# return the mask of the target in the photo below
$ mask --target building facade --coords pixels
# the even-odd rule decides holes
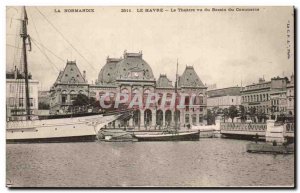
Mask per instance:
[[[156,80],[154,76],[150,65],[143,59],[143,55],[141,52],[137,53],[129,53],[125,52],[122,58],[107,58],[106,64],[104,66],[100,71],[96,84],[92,85],[89,85],[89,95],[99,100],[105,93],[109,92],[110,100],[114,100],[117,93],[124,93],[130,96],[129,101],[137,94],[141,94],[144,102],[150,93],[157,93],[159,97],[157,102],[148,106],[143,103],[142,107],[133,106],[134,112],[131,120],[125,123],[121,123],[130,127],[142,129],[155,129],[171,125],[176,121],[182,126],[204,124],[204,120],[203,118],[206,112],[207,103],[206,102],[206,88],[192,66],[186,66],[186,68],[182,75],[178,77],[178,81],[177,92],[179,96],[187,95],[189,96],[193,94],[194,98],[186,97],[184,102],[185,106],[179,109],[173,108],[169,108],[171,104],[166,103],[167,105],[163,107],[160,104],[163,96],[166,95],[169,101],[175,91],[175,85],[168,79],[167,75],[163,74]],[[191,99],[193,101],[192,105],[188,105]]]
[[[292,99],[290,100],[287,98],[293,98],[293,84],[289,81],[287,77],[275,77],[268,81],[263,80],[265,79],[260,78],[258,83],[254,83],[250,85],[245,86],[241,91],[242,95],[242,104],[249,113],[251,107],[255,109],[256,113],[261,113],[265,114],[268,118],[275,117],[279,115],[283,115],[288,113],[288,108],[293,109],[291,103],[293,103]]]
[[[72,103],[79,93],[80,94],[89,95],[89,86],[85,78],[85,72],[84,70],[82,74],[76,64],[76,61],[67,61],[67,63],[64,70],[60,72],[55,82],[51,88],[50,91],[50,114],[63,114],[72,112]]]
[[[290,82],[287,85],[287,94],[286,92],[287,100],[287,111],[289,115],[293,115],[294,117],[295,113],[294,111],[295,107],[295,99],[294,95],[295,97],[294,90],[294,75],[292,75],[291,78]]]
[[[9,119],[14,119],[13,115],[17,115],[20,117],[22,117],[18,115],[24,115],[26,114],[25,107],[26,109],[25,80],[23,76],[17,72],[7,72],[6,75],[6,105],[7,109],[6,111],[8,120]],[[39,81],[30,79],[32,78],[29,75],[29,101],[30,111],[32,115],[33,115],[37,114],[38,104],[38,93]]]
[[[234,87],[227,87],[229,88],[216,89],[207,91],[207,108],[209,109],[218,108],[223,109],[228,108],[231,106],[235,106],[238,108],[241,103],[241,92],[240,92],[242,88],[238,86]]]

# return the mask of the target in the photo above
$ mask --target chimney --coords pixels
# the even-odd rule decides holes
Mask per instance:
[[[263,78],[259,78],[259,83],[261,83],[265,82],[265,79]]]
[[[17,79],[17,69],[15,65],[14,74],[14,78]]]

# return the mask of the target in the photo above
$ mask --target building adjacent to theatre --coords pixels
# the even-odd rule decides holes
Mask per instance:
[[[270,81],[266,81],[262,78],[260,78],[258,83],[254,83],[250,85],[245,86],[241,91],[242,95],[242,104],[249,113],[251,108],[255,109],[256,113],[260,113],[265,114],[268,118],[275,117],[282,115],[287,115],[290,111],[293,115],[294,109],[293,105],[294,99],[294,79],[292,75],[291,81],[286,77],[273,77]]]
[[[178,83],[177,90],[179,95],[185,94],[190,95],[194,94],[193,105],[189,105],[191,97],[185,97],[185,108],[179,109],[173,109],[160,106],[162,96],[165,92],[168,100],[175,91],[175,84],[170,81],[166,74],[162,74],[156,79],[153,74],[151,66],[144,60],[142,52],[136,53],[130,53],[124,52],[123,57],[113,58],[108,57],[105,64],[101,69],[95,84],[88,84],[82,75],[74,62],[68,62],[65,69],[59,75],[51,90],[51,100],[50,105],[52,113],[56,113],[60,111],[66,111],[72,103],[72,98],[81,93],[87,94],[91,97],[95,97],[98,101],[105,93],[110,93],[109,100],[114,100],[117,93],[125,93],[130,96],[129,100],[137,94],[142,94],[144,101],[150,93],[156,93],[160,96],[158,102],[147,107],[143,104],[143,108],[134,108],[132,119],[127,122],[120,123],[130,127],[144,129],[156,129],[159,127],[167,126],[177,121],[181,126],[204,124],[204,116],[206,112],[207,103],[206,94],[207,87],[204,85],[192,66],[187,66],[181,76],[178,76]]]
[[[215,89],[207,91],[207,108],[210,109],[216,108],[223,109],[231,107],[229,106],[234,106],[239,107],[240,104],[241,106],[241,90],[242,88],[238,86],[234,86],[236,87],[232,87],[217,89]]]
[[[291,78],[292,79],[288,82],[287,87],[286,98],[287,96],[287,111],[289,115],[293,115],[294,117],[295,113],[295,101],[294,84],[294,75],[292,75]]]
[[[88,96],[89,92],[89,86],[85,78],[85,72],[84,70],[82,74],[76,65],[76,61],[67,61],[67,63],[64,70],[60,72],[55,82],[52,87],[51,87],[49,96],[50,100],[50,113],[53,114],[62,114],[67,113],[72,111],[72,101],[76,98],[78,94],[84,94]]]
[[[15,115],[24,115],[26,114],[25,109],[26,105],[25,92],[25,82],[24,75],[19,73],[17,69],[13,70],[15,71],[7,72],[6,75],[6,105],[7,109],[6,110],[7,118],[10,119],[14,118],[18,119],[17,116],[12,116]],[[29,101],[30,113],[34,115],[35,114],[37,114],[38,104],[38,93],[39,81],[37,80],[33,80],[30,74],[29,77]]]

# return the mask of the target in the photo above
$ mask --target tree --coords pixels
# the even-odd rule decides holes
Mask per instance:
[[[207,124],[210,125],[215,124],[215,116],[216,116],[214,111],[209,109],[207,111]]]
[[[249,116],[251,117],[252,121],[256,115],[256,108],[255,107],[251,107],[249,110]],[[255,119],[254,122],[256,122]]]
[[[257,117],[259,122],[263,122],[264,119],[264,123],[267,118],[266,114],[260,109],[257,113]]]
[[[39,102],[38,105],[38,109],[45,110],[49,110],[50,109],[50,105],[46,103],[42,102]]]
[[[247,113],[244,106],[243,105],[239,105],[239,108],[241,120],[243,123],[245,121],[247,117]]]
[[[232,123],[234,119],[234,118],[238,116],[238,111],[236,107],[237,106],[233,106],[233,105],[229,107],[228,114],[231,119],[232,119]]]
[[[99,102],[93,97],[89,97],[83,94],[78,94],[74,101],[73,102],[73,107],[77,108],[78,107],[79,109],[86,110],[90,107],[94,108],[98,108],[99,106]]]
[[[223,108],[223,113],[224,123],[226,119],[229,115],[228,109],[226,108],[224,110]]]
[[[74,105],[72,106],[84,106],[89,105],[89,100],[88,96],[87,96],[83,94],[78,94],[76,98],[75,99],[72,104]]]

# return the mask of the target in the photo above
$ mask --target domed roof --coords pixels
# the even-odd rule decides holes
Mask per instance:
[[[98,77],[98,84],[114,84],[116,80],[116,67],[118,62],[122,60],[122,58],[111,58],[107,57],[107,61],[103,68],[100,71]]]
[[[118,79],[135,80],[154,80],[154,77],[153,72],[149,64],[144,60],[143,60],[141,52],[137,53],[129,53],[125,52],[124,54],[124,58],[117,59],[115,58],[109,58],[107,59],[107,63],[105,65],[101,70],[98,77],[98,84],[114,84]]]
[[[185,87],[183,86],[190,87],[204,87],[204,85],[195,71],[193,67],[194,66],[187,66],[185,70],[182,75],[182,76],[179,77],[179,81],[178,83],[180,87]]]

